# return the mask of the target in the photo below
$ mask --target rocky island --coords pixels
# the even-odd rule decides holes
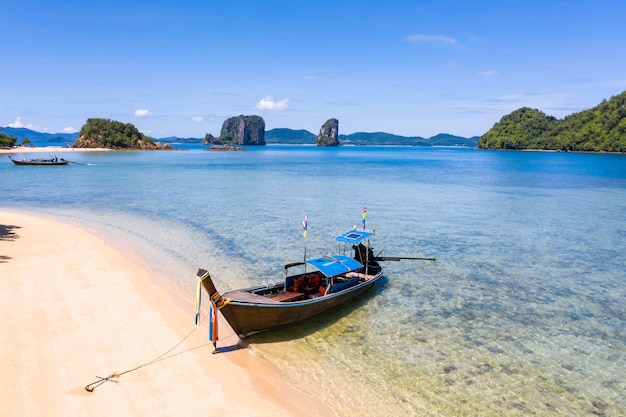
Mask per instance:
[[[155,142],[149,137],[140,132],[134,125],[102,118],[90,118],[80,130],[79,137],[71,148],[102,148],[120,150],[172,150],[176,149],[170,145]]]
[[[320,132],[316,138],[316,146],[339,146],[338,133],[338,128],[339,122],[336,118],[332,118],[327,120],[321,128]]]
[[[254,146],[265,145],[265,122],[263,118],[257,115],[251,115],[247,116],[242,115],[234,117],[230,117],[223,123],[219,137],[214,137],[211,133],[206,133],[202,144],[209,145],[215,145],[208,149],[210,150],[230,151],[235,150],[246,150],[235,145]],[[339,121],[333,117],[324,123],[320,130],[315,142],[316,146],[339,146],[338,133]]]
[[[235,117],[230,117],[223,123],[219,137],[215,137],[209,133],[206,134],[203,143],[207,145],[265,145],[265,122],[262,117],[255,115],[246,116],[242,115]]]

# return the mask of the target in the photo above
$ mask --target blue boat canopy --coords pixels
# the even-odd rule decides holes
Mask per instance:
[[[320,270],[325,276],[330,277],[336,276],[341,274],[360,269],[364,266],[354,259],[344,255],[336,255],[338,254],[311,259],[306,261],[308,264],[313,266]]]
[[[341,242],[350,243],[355,245],[359,244],[362,240],[366,239],[375,233],[369,231],[363,230],[351,230],[351,231],[344,233],[336,238],[336,242]]]

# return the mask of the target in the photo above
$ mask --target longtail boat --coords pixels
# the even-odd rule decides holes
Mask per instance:
[[[296,262],[285,265],[285,280],[278,282],[230,291],[223,294],[218,292],[208,271],[200,268],[197,273],[196,318],[197,325],[200,308],[201,285],[211,298],[211,316],[217,327],[216,311],[220,311],[233,330],[239,337],[244,338],[254,333],[302,321],[346,302],[362,294],[372,287],[383,275],[383,269],[378,261],[409,259],[436,260],[433,258],[375,257],[369,239],[374,233],[366,230],[352,230],[336,237],[339,253]],[[348,244],[351,245],[352,256],[345,255]],[[290,273],[294,268],[302,268],[302,272]],[[217,332],[211,337],[215,346],[217,339]]]
[[[68,165],[68,161],[62,158],[58,159],[59,158],[50,158],[46,159],[42,158],[36,158],[19,160],[13,159],[9,154],[9,157],[15,165],[30,165],[47,166]]]

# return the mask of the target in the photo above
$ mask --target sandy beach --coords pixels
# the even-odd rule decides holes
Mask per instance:
[[[105,148],[72,148],[57,146],[35,147],[18,146],[13,148],[0,148],[0,154],[28,153],[32,153],[69,152],[100,152],[111,151],[111,149]]]
[[[202,312],[203,323],[196,329],[193,324],[193,294],[176,294],[161,281],[141,260],[105,243],[100,237],[83,228],[31,214],[0,210],[0,370],[0,416],[212,416],[335,416],[335,412],[282,380],[280,372],[252,349],[243,347],[224,321],[220,321],[220,353],[212,355],[213,347],[207,339],[206,309]],[[115,373],[122,375],[99,386],[92,393],[84,389],[86,385]]]

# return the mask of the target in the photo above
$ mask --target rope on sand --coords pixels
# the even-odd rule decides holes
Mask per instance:
[[[108,376],[104,377],[96,376],[97,380],[85,386],[85,390],[89,392],[93,392],[97,387],[103,384],[108,381],[119,383],[118,378],[125,374],[132,372],[147,366],[152,365],[163,360],[176,356],[181,353],[174,354],[170,356],[166,356],[174,350],[181,344],[189,337],[193,334],[197,327],[194,327],[190,332],[171,348],[165,352],[154,359],[148,362],[131,369],[125,371],[120,373],[115,372]],[[200,347],[211,345],[209,343]],[[205,317],[200,320],[200,322],[204,321]]]

